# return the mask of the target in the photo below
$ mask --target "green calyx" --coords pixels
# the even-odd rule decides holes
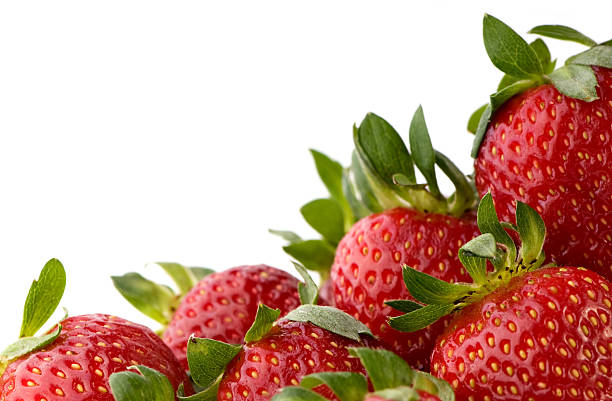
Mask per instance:
[[[272,401],[327,401],[327,399],[311,390],[321,385],[327,386],[340,401],[362,401],[372,395],[377,395],[389,400],[402,401],[412,401],[420,399],[418,391],[425,391],[430,394],[435,395],[443,401],[455,401],[455,396],[449,384],[426,373],[414,370],[400,357],[389,351],[380,349],[360,348],[349,349],[352,356],[359,358],[367,372],[374,389],[374,393],[368,393],[368,381],[364,375],[352,372],[321,372],[305,376],[300,383],[300,387],[287,387],[273,397]]]
[[[483,197],[478,208],[477,221],[482,234],[462,246],[459,251],[459,258],[474,283],[449,283],[433,277],[407,266],[403,267],[404,282],[410,293],[421,305],[414,302],[398,301],[390,301],[386,304],[406,313],[400,316],[389,318],[389,325],[397,330],[411,332],[425,328],[444,316],[460,310],[470,304],[477,302],[485,296],[499,288],[507,285],[512,278],[538,268],[542,265],[545,259],[543,248],[546,230],[543,221],[536,211],[522,202],[517,202],[515,225],[500,222],[496,213],[490,192]],[[521,242],[519,250],[506,230],[513,230],[517,232]],[[492,272],[487,269],[488,263],[493,266]]]
[[[174,390],[170,382],[166,376],[155,370],[142,365],[137,365],[129,368],[132,370],[114,373],[109,377],[109,382],[114,398],[118,401],[140,401],[144,400],[159,401],[171,401],[175,400]]]
[[[207,275],[214,273],[211,269],[199,267],[186,267],[178,263],[161,262],[152,264],[163,269],[172,279],[179,292],[176,292],[168,286],[156,283],[147,279],[138,273],[131,272],[120,276],[112,276],[111,278],[115,287],[126,300],[142,313],[161,324],[164,329],[171,319],[182,298],[192,289],[194,285]]]
[[[16,359],[53,343],[61,332],[62,327],[59,323],[51,333],[40,336],[34,336],[54,313],[60,302],[66,286],[66,274],[63,266],[58,259],[50,259],[41,270],[38,280],[33,280],[24,305],[23,317],[19,340],[5,348],[0,354],[0,377],[10,362]]]
[[[357,220],[371,214],[398,207],[407,207],[426,212],[460,216],[475,206],[476,194],[473,183],[445,156],[433,148],[422,109],[420,105],[414,114],[409,131],[409,150],[399,134],[386,120],[372,113],[367,114],[359,126],[353,127],[353,138],[355,147],[349,168],[343,168],[341,164],[316,151],[312,152],[319,175],[329,192],[329,198],[315,200],[303,206],[300,210],[306,222],[322,236],[319,240],[304,240],[293,232],[270,230],[290,243],[283,249],[308,269],[317,271],[326,280],[335,256],[335,248],[344,235]],[[440,192],[437,175],[440,171],[447,176],[455,187],[455,192],[448,198]],[[418,183],[416,175],[417,169],[421,172],[426,182]]]
[[[600,66],[612,68],[612,41],[598,43],[572,28],[559,25],[542,25],[534,28],[528,33],[579,43],[591,48],[566,60],[565,65],[555,69],[557,60],[552,60],[546,43],[541,39],[528,43],[510,27],[493,16],[485,15],[483,22],[483,34],[486,51],[493,64],[504,73],[496,92],[490,95],[488,104],[482,106],[472,114],[468,122],[468,131],[475,134],[471,157],[476,157],[493,113],[510,98],[531,88],[549,83],[555,86],[563,95],[588,102],[598,99],[596,88],[598,84],[591,66]]]

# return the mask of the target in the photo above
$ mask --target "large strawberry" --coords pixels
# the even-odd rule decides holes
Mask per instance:
[[[188,366],[186,355],[188,337],[192,336],[209,338],[235,344],[242,343],[245,334],[254,320],[259,302],[281,310],[283,315],[300,305],[298,294],[298,280],[287,272],[265,265],[238,266],[218,273],[209,273],[198,282],[191,269],[179,265],[164,263],[160,265],[173,277],[183,296],[174,294],[166,287],[155,284],[135,273],[129,273],[120,277],[112,277],[115,285],[125,298],[144,313],[162,323],[167,325],[163,333],[163,340],[173,351],[186,370]]]
[[[416,333],[404,334],[388,328],[385,317],[396,312],[385,302],[410,296],[401,282],[401,264],[407,264],[449,282],[470,279],[456,257],[458,248],[478,233],[472,209],[475,202],[475,191],[465,176],[443,155],[432,148],[422,110],[419,106],[414,116],[409,131],[410,153],[397,132],[384,119],[369,113],[359,127],[354,128],[355,150],[351,167],[342,174],[342,169],[317,154],[319,174],[326,179],[334,199],[314,201],[301,209],[304,216],[325,238],[317,244],[337,247],[330,275],[335,305],[366,324],[387,346],[419,369],[426,368],[435,337],[442,331],[444,322]],[[313,241],[295,241],[284,249],[305,263],[320,255],[319,251],[311,253]],[[443,171],[456,187],[455,193],[447,199],[441,194],[436,177],[436,167]],[[359,219],[343,236],[347,215]],[[416,180],[415,164],[428,183],[420,186]],[[318,220],[316,216],[336,216]],[[350,206],[350,213],[345,211],[346,205]],[[314,268],[321,269],[321,265],[315,264]]]
[[[312,374],[304,377],[301,381],[299,386],[286,387],[274,397],[272,401],[329,401],[311,390],[321,385],[327,386],[338,400],[343,401],[454,401],[454,394],[448,383],[440,380],[426,373],[412,370],[404,360],[387,350],[366,348],[349,348],[350,355],[358,357],[368,374],[367,378],[363,374],[350,372],[324,372]],[[368,378],[375,392],[368,393]],[[389,371],[389,366],[393,366],[393,372]]]
[[[427,305],[403,316],[391,319],[391,325],[399,329],[416,330],[451,312],[457,316],[438,340],[432,355],[431,372],[452,384],[459,401],[508,400],[612,400],[612,304],[611,283],[594,272],[577,267],[547,267],[538,269],[545,259],[542,251],[545,235],[544,223],[535,210],[519,201],[516,207],[516,226],[499,224],[490,193],[482,199],[478,214],[479,225],[484,234],[461,247],[460,257],[473,278],[473,284],[449,284],[408,268],[404,269],[405,281],[412,295],[419,301]],[[518,252],[507,229],[516,229],[522,242]],[[487,273],[487,260],[491,261],[496,270]]]
[[[172,352],[155,333],[145,327],[114,316],[99,314],[84,315],[66,318],[47,334],[40,337],[32,337],[52,314],[60,301],[65,285],[65,275],[63,267],[59,261],[52,259],[45,266],[38,281],[33,283],[26,302],[20,340],[4,350],[0,356],[0,401],[34,400],[38,401],[73,400],[110,401],[114,400],[109,381],[110,374],[127,370],[131,365],[140,365],[141,370],[154,369],[165,375],[171,388],[170,399],[174,399],[174,391],[183,383],[190,388],[186,375]]]
[[[513,215],[517,199],[535,208],[546,222],[549,232],[545,249],[553,262],[587,267],[612,280],[612,169],[609,162],[612,156],[612,43],[598,45],[592,40],[567,27],[553,26],[538,26],[530,32],[576,41],[592,46],[589,50],[568,59],[565,65],[555,70],[546,46],[540,38],[529,44],[502,22],[490,16],[484,16],[484,40],[487,51],[493,63],[506,74],[476,126],[478,115],[474,116],[470,128],[477,131],[474,148],[476,185],[481,195],[490,191],[494,196],[501,218],[508,221]]]
[[[217,400],[239,400],[260,401],[269,400],[280,389],[289,385],[297,385],[305,375],[325,371],[365,372],[359,360],[350,355],[348,347],[361,346],[380,346],[367,327],[342,311],[331,307],[306,304],[294,310],[277,322],[280,312],[260,304],[255,322],[245,336],[246,345],[231,345],[210,339],[190,338],[188,348],[189,365],[192,377],[198,385],[206,389],[199,396],[218,394]]]

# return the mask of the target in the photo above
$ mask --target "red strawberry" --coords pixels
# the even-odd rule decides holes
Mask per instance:
[[[503,88],[491,98],[495,108],[488,124],[483,120],[475,144],[475,177],[478,190],[481,196],[490,191],[496,200],[500,216],[504,220],[509,220],[514,214],[515,200],[523,201],[536,209],[542,216],[549,230],[545,251],[556,264],[585,266],[612,280],[612,177],[610,163],[612,156],[612,69],[612,46],[596,46],[569,60],[570,64],[551,72],[550,54],[539,63],[550,70],[536,73],[506,95],[498,96],[509,88]],[[532,48],[507,26],[508,34],[500,36],[498,30],[490,31],[486,27],[504,24],[488,16],[485,20],[485,43],[522,40],[524,52],[537,60],[536,48],[546,48],[541,40]],[[573,93],[571,84],[580,85],[584,92]],[[494,63],[497,58],[496,50],[487,48]],[[573,75],[573,80],[564,79],[569,70]],[[551,79],[538,79],[546,72]],[[507,74],[513,71],[501,67]],[[528,57],[520,53],[517,58]]]
[[[610,373],[612,366],[612,284],[592,271],[573,267],[556,267],[537,269],[545,259],[541,252],[545,234],[545,226],[537,212],[522,202],[516,202],[516,226],[523,246],[517,251],[511,239],[497,219],[491,196],[482,198],[478,214],[479,224],[484,234],[465,245],[459,253],[474,279],[474,284],[448,284],[410,269],[405,270],[407,287],[415,298],[428,305],[404,316],[392,319],[391,325],[399,329],[414,330],[454,311],[456,317],[437,341],[433,352],[431,369],[433,374],[451,383],[459,401],[494,400],[612,400]],[[494,265],[495,271],[487,273],[486,267],[487,259]]]
[[[409,137],[411,154],[397,132],[384,119],[369,113],[359,127],[354,128],[355,150],[350,168],[344,171],[338,163],[317,152],[313,152],[318,172],[333,198],[314,200],[300,209],[307,222],[322,235],[323,239],[302,241],[297,235],[287,232],[277,232],[291,242],[284,249],[308,268],[325,272],[332,265],[330,274],[335,305],[365,323],[387,346],[419,369],[428,368],[429,358],[435,337],[441,332],[444,322],[416,333],[402,334],[386,326],[387,315],[395,313],[385,302],[410,297],[401,281],[401,265],[406,264],[447,281],[464,281],[470,279],[456,257],[458,248],[477,233],[475,216],[471,211],[475,203],[475,190],[466,177],[443,155],[433,149],[422,110],[419,106],[412,120]],[[455,186],[456,192],[447,199],[441,194],[436,177],[436,167],[446,174]],[[427,180],[426,186],[416,183],[415,165]]]
[[[368,378],[359,373],[335,372],[316,373],[303,377],[299,387],[286,387],[274,397],[272,401],[306,401],[321,398],[310,389],[320,390],[322,384],[333,392],[333,398],[343,401],[454,401],[454,394],[448,383],[435,378],[429,374],[412,370],[404,360],[387,350],[366,348],[349,348],[350,355],[358,357],[361,362],[365,367],[374,392],[368,394]],[[394,370],[393,374],[389,373],[388,369],[391,365]]]
[[[217,391],[215,381],[224,370],[221,380],[218,384],[218,400],[240,400],[259,401],[268,400],[281,388],[290,385],[296,385],[306,375],[317,372],[326,371],[365,372],[359,360],[349,355],[348,347],[361,345],[377,346],[378,342],[373,338],[367,327],[345,313],[334,308],[326,306],[316,306],[308,304],[300,307],[291,312],[283,319],[275,323],[281,311],[260,306],[255,322],[245,336],[246,344],[241,346],[234,346],[207,339],[192,338],[189,342],[189,363],[193,379],[207,391]]]
[[[170,299],[171,303],[168,307],[176,309],[171,316],[162,339],[173,351],[185,369],[188,369],[186,354],[187,341],[190,336],[203,337],[236,344],[242,343],[245,334],[255,317],[259,302],[281,310],[284,314],[300,305],[297,289],[298,280],[287,272],[265,265],[235,267],[221,272],[209,274],[194,285],[178,303],[178,297]],[[133,273],[122,277],[113,277],[117,288],[131,301],[129,290],[138,286],[129,286]],[[141,304],[132,302],[146,313],[148,305],[144,300]]]
[[[46,335],[39,337],[33,336],[53,313],[61,299],[65,286],[65,271],[60,262],[52,258],[44,267],[38,280],[33,283],[25,305],[20,340],[5,349],[0,355],[0,401],[15,401],[34,400],[38,401],[71,400],[109,401],[114,400],[109,383],[110,374],[127,370],[131,365],[141,365],[142,369],[153,368],[166,375],[170,386],[171,397],[181,384],[185,384],[189,393],[191,389],[187,376],[172,352],[155,333],[145,327],[114,316],[100,314],[82,315],[65,319]]]
[[[448,323],[448,319],[439,321],[435,325],[415,333],[401,333],[387,326],[387,316],[396,316],[401,313],[384,304],[387,300],[412,299],[402,280],[402,265],[407,265],[449,282],[465,281],[470,279],[456,255],[459,247],[475,236],[479,232],[473,215],[462,218],[422,212],[413,209],[397,208],[366,217],[355,224],[339,245],[335,262],[332,268],[332,279],[336,296],[336,306],[367,324],[380,339],[412,365],[420,369],[428,369],[429,358],[434,341]]]

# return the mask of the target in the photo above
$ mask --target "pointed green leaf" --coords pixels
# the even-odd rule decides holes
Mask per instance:
[[[487,233],[479,236],[473,239],[460,248],[459,253],[459,259],[474,282],[475,283],[481,284],[485,282],[487,278],[487,259],[492,259],[497,255],[496,243],[492,234]]]
[[[554,86],[563,94],[570,97],[590,102],[598,99],[596,88],[598,83],[592,68],[588,66],[573,64],[568,64],[552,72],[549,76]]]
[[[372,395],[388,401],[418,401],[422,399],[418,392],[414,388],[406,386],[402,386],[400,387],[392,388],[388,388],[372,393]]]
[[[306,389],[301,387],[285,387],[270,400],[273,401],[329,401],[328,399],[317,393],[311,390]]]
[[[349,177],[351,180],[354,195],[364,207],[368,211],[366,215],[368,215],[374,212],[380,212],[386,209],[385,208],[379,199],[380,193],[389,190],[381,180],[375,176],[369,175],[367,168],[358,156],[357,152],[353,152],[352,162],[349,171]],[[349,202],[352,201],[348,196]]]
[[[455,306],[451,304],[445,305],[428,305],[422,308],[406,314],[396,317],[389,318],[389,325],[396,330],[404,332],[412,332],[420,330],[439,320],[440,318],[449,314],[455,309]]]
[[[471,152],[471,156],[475,158],[477,157],[481,144],[484,139],[487,129],[492,113],[492,107],[490,103],[485,107],[480,118],[475,134]]]
[[[574,64],[583,65],[590,66],[588,65],[600,66],[608,68],[612,68],[612,46],[603,46],[599,45],[589,49],[570,58],[566,62],[566,64]]]
[[[600,44],[600,45],[607,46],[612,46],[612,39],[601,43]]]
[[[501,90],[491,95],[490,98],[492,110],[495,111],[500,107],[507,101],[514,96],[525,91],[530,88],[538,85],[537,81],[526,79],[528,80],[519,80],[515,82]]]
[[[333,244],[337,244],[341,240],[344,235],[344,218],[342,209],[337,201],[330,199],[316,199],[304,205],[300,210],[301,214],[309,225],[319,233],[328,241]]]
[[[538,213],[528,205],[522,202],[517,202],[516,213],[517,226],[521,242],[521,260],[526,265],[532,265],[537,262],[542,251],[546,233],[546,228],[544,222]]]
[[[274,323],[279,317],[281,312],[280,309],[272,309],[263,304],[259,304],[255,319],[252,325],[247,332],[244,339],[246,343],[257,341],[264,337],[272,327]]]
[[[368,376],[375,390],[378,391],[389,388],[393,388],[401,386],[410,386],[414,379],[414,370],[401,358],[392,352],[385,350],[360,347],[358,348],[349,348],[350,355],[358,357],[368,373]]]
[[[62,328],[59,324],[52,333],[37,337],[23,337],[3,350],[0,354],[0,366],[2,366],[3,362],[7,362],[42,348],[54,342],[60,334]]]
[[[215,272],[213,269],[202,267],[189,267],[197,282],[198,282],[205,277]]]
[[[451,181],[455,188],[455,192],[448,199],[448,208],[447,213],[454,216],[461,216],[474,207],[477,197],[477,193],[474,186],[463,173],[450,159],[440,152],[436,150],[435,154],[436,158],[436,164]]]
[[[153,264],[162,268],[171,278],[177,286],[180,295],[182,296],[189,292],[197,282],[196,278],[192,271],[188,268],[182,265],[177,263],[165,262],[157,262]]]
[[[138,365],[132,368],[140,372],[140,374],[130,371],[126,371],[114,373],[110,376],[109,381],[113,395],[117,401],[172,401],[175,399],[174,390],[170,382],[166,376],[154,370],[142,365]]]
[[[232,345],[210,339],[192,337],[188,340],[187,351],[187,355],[188,363],[192,379],[202,388],[207,388],[217,381],[225,369],[227,365],[243,348],[239,345]]]
[[[415,375],[413,384],[413,388],[430,393],[430,394],[435,395],[442,401],[455,401],[455,394],[450,384],[444,380],[438,378],[428,373],[419,371],[415,371]]]
[[[569,41],[572,41],[589,47],[597,45],[595,41],[574,29],[563,25],[540,25],[531,29],[528,33]]]
[[[393,187],[392,175],[396,173],[401,173],[408,177],[412,180],[416,180],[412,158],[400,136],[390,124],[380,117],[372,113],[368,113],[360,125],[354,137],[355,146],[361,160],[365,162],[371,173],[376,175],[383,182],[388,186]]]
[[[383,302],[387,305],[399,311],[404,313],[408,313],[423,307],[424,306],[413,301],[407,300],[390,300]]]
[[[306,304],[299,307],[288,313],[284,319],[294,321],[305,322],[309,322],[315,325],[331,332],[356,341],[360,341],[360,334],[367,334],[373,336],[368,327],[363,324],[347,313],[332,307]]]
[[[28,294],[24,305],[23,318],[20,333],[20,337],[29,337],[34,336],[39,329],[45,324],[57,308],[65,290],[66,280],[66,276],[64,268],[60,261],[56,259],[51,259],[46,263],[41,272],[38,279],[33,281]]]
[[[218,391],[220,380],[219,380],[206,389],[195,394],[191,396],[185,396],[184,392],[184,388],[182,383],[177,393],[177,397],[179,401],[217,401]]]
[[[534,41],[530,43],[530,45],[536,53],[545,73],[550,73],[554,69],[554,65],[551,59],[551,55],[548,47],[542,39],[539,38]],[[552,64],[553,68],[550,68]]]
[[[362,374],[351,372],[321,372],[305,376],[301,381],[300,386],[307,389],[312,389],[321,385],[326,385],[337,397],[341,401],[362,401],[365,397],[368,391],[368,384],[366,378]]]
[[[350,224],[354,223],[354,218],[348,202],[343,192],[342,183],[342,179],[344,172],[341,164],[318,151],[311,149],[310,151],[313,157],[317,171],[332,198],[338,202],[344,213],[344,220]]]
[[[462,284],[452,284],[434,277],[405,265],[402,267],[404,281],[409,292],[418,301],[427,304],[433,304],[442,305],[451,303],[467,295],[471,288]]]
[[[489,233],[493,235],[496,243],[500,243],[506,248],[504,252],[498,249],[498,255],[491,261],[497,269],[502,268],[516,260],[516,247],[513,240],[500,223],[493,201],[492,195],[488,193],[482,197],[479,205],[477,215],[477,223],[480,230],[483,234]]]
[[[342,182],[343,186],[343,190],[355,219],[360,219],[372,213],[360,199],[357,194],[359,193],[358,189],[356,184],[352,178],[354,175],[351,168],[345,169]],[[357,158],[356,156],[356,152],[353,152],[353,157],[354,163]]]
[[[293,262],[295,268],[303,279],[304,279],[304,283],[300,282],[298,284],[298,292],[301,304],[316,304],[318,299],[318,287],[312,278],[308,273],[304,266],[303,266],[298,263]]]
[[[289,231],[286,231],[270,229],[268,231],[272,234],[276,235],[287,241],[290,244],[298,243],[303,241],[302,238],[293,232]]]
[[[483,32],[485,48],[493,64],[502,71],[515,77],[530,78],[534,75],[539,75],[543,73],[542,67],[535,51],[529,44],[507,25],[495,17],[485,14],[483,21]]]
[[[410,125],[409,136],[410,149],[414,162],[425,178],[428,185],[430,193],[435,196],[441,196],[436,177],[435,170],[435,154],[425,120],[422,106],[419,106],[415,112]]]
[[[333,263],[335,256],[335,248],[323,240],[307,240],[304,241],[288,245],[283,248],[286,252],[297,260],[308,269],[323,272],[328,272]]]
[[[174,311],[178,305],[179,298],[174,294],[170,288],[158,284],[145,278],[137,273],[128,273],[122,276],[112,276],[111,278],[115,287],[127,301],[144,314],[163,325],[167,325],[171,319]]]
[[[467,128],[468,132],[475,134],[478,127],[479,122],[485,109],[487,108],[488,104],[484,104],[475,111],[473,112],[468,121]]]

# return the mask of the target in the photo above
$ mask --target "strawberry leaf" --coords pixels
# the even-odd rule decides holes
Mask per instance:
[[[475,134],[478,128],[478,125],[483,114],[485,110],[489,105],[488,104],[484,104],[475,111],[473,112],[468,121],[467,128],[468,132]]]
[[[185,396],[184,391],[184,387],[182,384],[180,385],[177,393],[177,397],[179,401],[217,401],[218,391],[219,385],[221,378],[219,380],[206,389],[195,394],[191,396]]]
[[[311,390],[306,389],[301,387],[295,387],[291,386],[283,388],[281,392],[277,393],[274,397],[272,397],[271,401],[329,401],[328,399],[317,393]]]
[[[359,321],[347,313],[332,307],[306,304],[299,307],[288,313],[284,319],[294,321],[305,322],[309,322],[315,325],[331,332],[356,341],[360,341],[360,335],[365,334],[373,336],[369,328]]]
[[[214,384],[224,371],[227,365],[243,348],[239,345],[232,345],[210,339],[192,337],[188,340],[187,351],[187,355],[188,363],[191,375],[196,384],[205,389]]]
[[[459,259],[474,282],[478,284],[483,284],[487,278],[487,272],[486,268],[488,259],[495,257],[496,253],[496,245],[495,240],[492,234],[488,233],[474,238],[459,249]]]
[[[344,192],[347,200],[354,215],[355,219],[360,219],[372,213],[362,201],[361,201],[358,188],[352,177],[354,177],[354,172],[351,168],[344,171],[342,182]],[[358,162],[356,152],[353,152],[352,156],[353,164],[354,166]]]
[[[590,47],[597,45],[595,41],[574,29],[563,25],[541,25],[533,28],[527,33],[529,33],[552,38],[575,42]]]
[[[485,14],[483,21],[483,32],[485,48],[493,64],[502,71],[510,75],[521,78],[533,78],[534,75],[539,75],[543,73],[543,69],[537,54],[531,46],[513,30],[507,25],[495,17]]]
[[[493,110],[490,103],[486,105],[486,106],[481,115],[476,129],[473,143],[471,152],[471,156],[476,159],[480,146],[484,138]]]
[[[455,216],[461,216],[468,210],[473,208],[477,198],[477,194],[475,188],[468,179],[454,163],[439,151],[435,151],[436,164],[440,169],[451,181],[455,188],[455,192],[446,200],[448,204],[447,209],[448,213]]]
[[[196,279],[197,283],[198,282],[205,277],[215,272],[213,269],[202,267],[189,267],[189,268]]]
[[[180,295],[183,296],[190,291],[197,282],[198,281],[192,271],[188,268],[182,265],[177,263],[165,262],[157,262],[153,264],[160,267],[167,273],[177,286]]]
[[[169,287],[158,284],[145,278],[137,273],[128,273],[122,276],[112,276],[111,278],[115,287],[126,300],[142,313],[163,325],[167,325],[170,321],[174,311],[178,305],[179,299]]]
[[[410,149],[414,162],[425,178],[429,188],[430,193],[435,196],[441,196],[436,177],[435,170],[435,154],[425,120],[422,106],[419,106],[415,112],[410,125],[409,136]]]
[[[276,235],[287,241],[290,244],[298,243],[303,241],[303,239],[293,232],[280,230],[269,229],[268,231],[272,234]]]
[[[298,284],[298,293],[300,300],[301,304],[316,304],[318,299],[318,288],[316,284],[308,273],[305,267],[299,264],[300,263],[293,262],[295,268],[303,279],[304,279],[304,283],[300,282]]]
[[[566,64],[591,65],[600,66],[608,68],[612,68],[612,46],[600,45],[589,49],[570,58],[566,62]]]
[[[291,244],[284,247],[285,252],[297,260],[308,269],[324,273],[327,273],[333,263],[335,255],[335,248],[324,240],[307,240]]]
[[[521,241],[521,257],[522,263],[529,266],[534,265],[543,258],[542,251],[546,233],[546,228],[544,222],[538,213],[528,205],[522,202],[517,202],[516,211],[517,228]]]
[[[22,324],[20,332],[20,337],[30,337],[35,335],[38,331],[48,320],[57,308],[65,290],[66,282],[66,276],[64,268],[60,261],[56,259],[51,259],[46,263],[41,272],[38,279],[33,281],[26,299],[24,307]]]
[[[326,385],[337,397],[341,401],[362,401],[368,391],[368,384],[366,379],[362,374],[351,372],[321,372],[305,376],[300,382],[300,386],[307,389],[312,389],[321,385]]]
[[[567,96],[589,102],[593,101],[598,99],[596,88],[598,84],[594,73],[591,67],[582,65],[572,64],[568,64],[552,72],[549,76],[554,86],[562,93]]]
[[[130,368],[137,370],[140,374],[130,371],[124,371],[111,374],[109,381],[113,395],[117,401],[141,401],[145,400],[156,401],[172,401],[175,399],[174,390],[170,382],[166,376],[157,371],[141,365],[138,365]]]
[[[341,240],[344,235],[344,217],[342,209],[336,200],[330,199],[316,199],[304,205],[300,210],[301,214],[309,225],[319,233],[329,242],[335,245]]]
[[[391,300],[383,302],[394,309],[404,313],[408,313],[423,307],[423,305],[417,303],[409,300]]]
[[[249,343],[254,341],[258,341],[266,335],[272,327],[274,323],[279,317],[281,312],[280,309],[272,309],[263,304],[259,304],[254,322],[245,335],[245,343]]]
[[[482,198],[479,205],[477,215],[477,224],[482,234],[488,233],[492,234],[496,242],[502,244],[505,248],[505,250],[498,248],[497,256],[491,260],[497,270],[501,269],[516,260],[516,247],[513,240],[500,223],[495,208],[491,194],[487,193]]]
[[[412,332],[420,330],[428,326],[438,320],[442,317],[451,313],[455,308],[455,306],[451,304],[441,305],[437,305],[428,305],[409,313],[396,317],[392,317],[388,319],[388,322],[391,327],[399,331],[408,332]]]
[[[402,386],[407,386],[411,385],[414,379],[414,370],[401,358],[392,352],[386,350],[361,347],[357,348],[349,348],[350,355],[358,357],[368,373],[368,376],[373,386],[375,391]]]
[[[389,388],[372,393],[372,395],[385,400],[394,401],[418,401],[422,399],[418,392],[414,388],[405,386],[400,386],[402,387]]]
[[[500,107],[508,100],[514,96],[525,91],[530,88],[538,85],[537,81],[529,79],[523,79],[515,82],[495,93],[490,96],[490,99],[492,110],[495,111]]]
[[[427,304],[445,305],[453,302],[465,296],[472,290],[468,285],[462,284],[452,284],[434,277],[405,265],[402,267],[403,273],[403,278],[406,286],[411,295],[418,301]]]
[[[54,331],[48,334],[38,337],[23,337],[3,350],[0,354],[0,377],[7,366],[7,363],[17,358],[42,348],[54,342],[60,334],[62,328],[61,324],[58,324]]]

